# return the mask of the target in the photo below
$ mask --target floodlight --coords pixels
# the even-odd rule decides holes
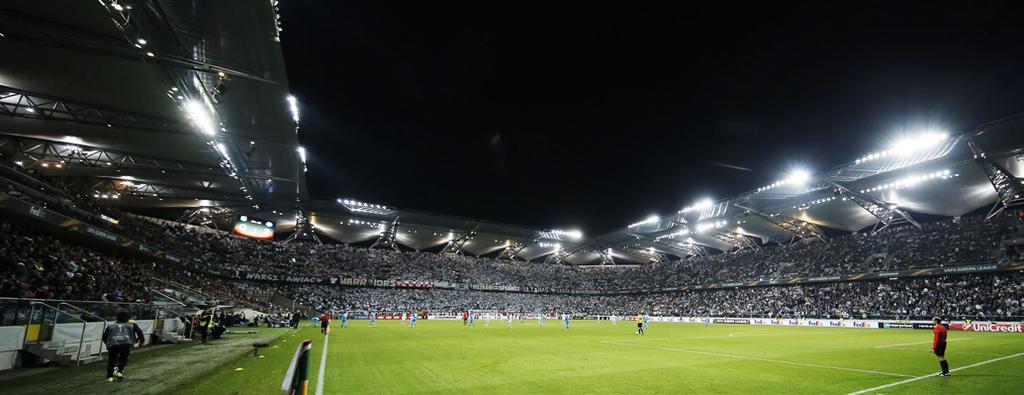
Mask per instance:
[[[305,165],[306,161],[306,151],[304,147],[302,146],[298,146],[296,150],[299,154],[301,160]]]
[[[811,173],[805,169],[796,169],[791,171],[787,179],[788,182],[795,185],[805,185],[809,181],[811,177]]]
[[[297,123],[299,122],[299,111],[297,103],[297,98],[292,95],[287,95],[286,99],[289,105],[289,108],[292,115],[293,121]]]
[[[948,138],[948,134],[943,131],[935,129],[926,129],[910,136],[899,138],[891,143],[889,151],[896,155],[906,155],[931,148],[936,146],[944,141]]]
[[[200,103],[191,100],[185,103],[185,108],[189,115],[203,133],[211,136],[215,134],[216,130],[214,127],[214,122],[212,117]]]

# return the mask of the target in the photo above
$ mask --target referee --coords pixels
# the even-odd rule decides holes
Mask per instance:
[[[946,348],[947,330],[941,323],[941,319],[935,316],[932,320],[935,325],[933,331],[934,336],[933,343],[933,351],[939,361],[941,368],[941,372],[938,376],[950,376],[949,367],[944,355]]]

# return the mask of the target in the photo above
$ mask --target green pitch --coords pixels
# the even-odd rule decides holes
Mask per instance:
[[[346,330],[332,324],[322,385],[324,394],[353,393],[596,393],[849,393],[894,383],[937,372],[940,368],[930,351],[931,331],[918,330],[883,330],[777,327],[720,324],[710,327],[691,324],[653,323],[645,336],[636,336],[634,322],[624,321],[613,327],[608,321],[574,321],[568,333],[556,320],[548,320],[542,329],[536,321],[514,322],[512,330],[495,320],[486,328],[481,320],[476,327],[464,327],[460,321],[420,321],[414,330],[394,321],[378,321],[378,328],[369,328],[366,321],[353,321]],[[1024,352],[1024,336],[1017,334],[950,332],[948,357],[953,369],[987,361],[996,361],[957,371],[949,378],[930,377],[882,389],[871,393],[1018,393],[1024,385],[1024,355],[997,360]],[[244,360],[244,372],[225,370],[195,387],[207,392],[232,394],[275,393],[299,339],[313,338],[310,394],[317,388],[324,339],[314,327],[280,338],[289,346],[277,348],[269,358]]]
[[[574,321],[568,333],[557,320],[548,320],[542,329],[536,321],[514,322],[512,330],[495,320],[486,328],[481,320],[476,327],[464,327],[460,321],[421,321],[414,330],[394,321],[378,321],[378,328],[368,328],[366,321],[351,321],[349,329],[333,324],[326,357],[322,359],[325,338],[306,322],[298,331],[261,329],[259,335],[232,335],[207,345],[173,346],[133,355],[125,381],[112,384],[102,383],[103,362],[0,383],[1,393],[77,394],[82,393],[166,394],[280,394],[279,387],[290,359],[301,339],[313,338],[309,390],[315,395],[322,361],[326,364],[323,371],[322,393],[632,393],[775,393],[844,394],[904,382],[864,393],[904,394],[915,393],[1019,393],[1024,384],[1024,335],[1012,334],[951,332],[948,353],[954,376],[917,378],[940,370],[930,350],[931,332],[923,330],[882,330],[752,326],[719,324],[711,327],[695,324],[652,323],[646,336],[636,336],[634,322]],[[273,339],[261,359],[244,355],[256,339]]]

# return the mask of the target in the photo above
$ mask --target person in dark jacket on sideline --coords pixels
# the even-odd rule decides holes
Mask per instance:
[[[102,341],[106,344],[108,352],[107,377],[106,381],[110,383],[114,382],[115,378],[120,379],[124,379],[124,372],[132,346],[137,343],[139,347],[143,347],[145,340],[145,336],[140,327],[131,320],[129,315],[126,311],[121,311],[116,314],[116,321],[108,326],[103,332]]]

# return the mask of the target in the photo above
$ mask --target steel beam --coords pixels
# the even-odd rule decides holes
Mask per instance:
[[[172,199],[195,200],[231,201],[243,201],[247,198],[241,194],[228,193],[210,188],[193,188],[153,183],[123,180],[103,179],[90,183],[89,187],[94,198],[109,199],[131,198],[136,199]],[[104,194],[108,198],[103,198]]]
[[[748,212],[790,233],[799,238],[811,237],[815,237],[823,241],[827,241],[827,238],[819,227],[815,224],[790,217],[782,215],[769,215],[748,207],[734,203],[735,206]]]
[[[120,128],[186,135],[196,135],[191,123],[85,103],[0,85],[0,116],[90,125],[111,128]]]
[[[474,238],[477,233],[478,225],[476,225],[468,231],[453,239],[449,240],[442,252],[451,254],[460,255],[464,254],[463,248],[466,243]]]
[[[997,200],[986,216],[986,220],[990,220],[1008,208],[1024,206],[1024,180],[1015,176],[1005,168],[991,159],[975,145],[972,138],[968,142],[974,156],[975,162],[981,167],[994,189],[997,195]]]
[[[904,223],[909,223],[920,229],[921,225],[906,212],[898,208],[897,205],[879,200],[869,195],[860,193],[835,182],[829,181],[830,184],[840,189],[855,203],[867,211],[880,221],[876,224],[871,233],[872,235],[890,226],[896,225]]]
[[[374,243],[370,247],[371,249],[376,248],[389,248],[395,251],[400,251],[395,240],[400,223],[400,219],[397,216],[382,232]]]

